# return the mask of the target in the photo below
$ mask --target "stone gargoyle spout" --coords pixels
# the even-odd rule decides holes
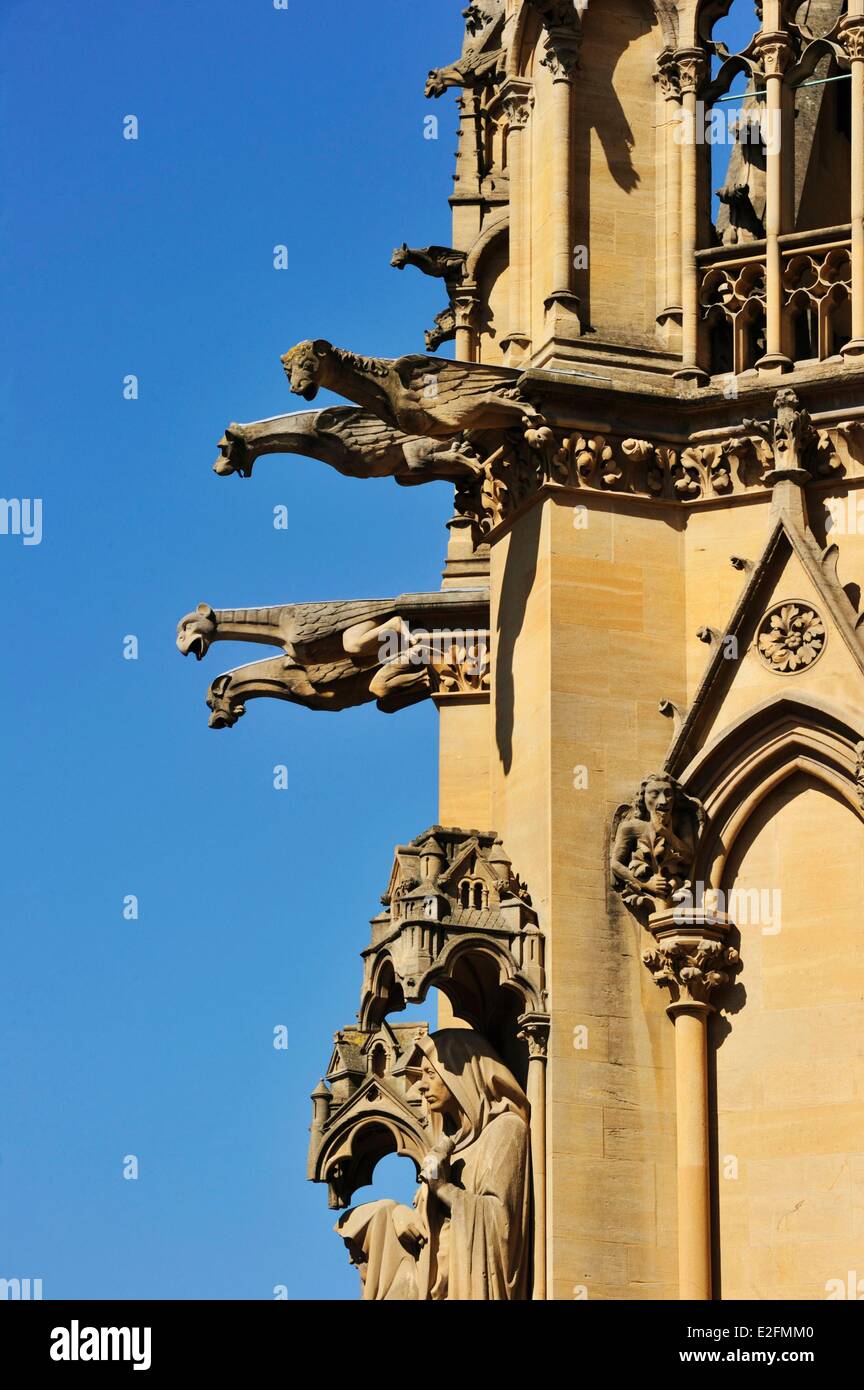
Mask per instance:
[[[485,589],[406,595],[393,599],[322,602],[235,610],[216,610],[203,603],[178,624],[177,645],[181,653],[203,659],[215,641],[240,641],[280,648],[282,654],[220,674],[212,683],[207,696],[211,728],[232,727],[244,713],[248,700],[269,697],[299,704],[311,709],[336,711],[374,701],[385,712],[394,712],[429,696],[438,689],[481,690],[488,689],[489,591]]]
[[[393,478],[403,487],[435,481],[459,482],[482,474],[482,462],[467,435],[441,441],[426,437],[406,435],[368,411],[355,407],[337,407],[314,411],[299,412],[247,424],[230,424],[219,442],[220,452],[213,469],[219,476],[251,476],[255,460],[266,454],[289,454],[306,456],[324,462],[344,476],[356,478]]]

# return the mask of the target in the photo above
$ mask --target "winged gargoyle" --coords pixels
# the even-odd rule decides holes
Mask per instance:
[[[427,352],[435,352],[444,343],[456,338],[457,328],[454,298],[464,281],[467,253],[440,246],[430,246],[423,248],[410,248],[404,242],[401,247],[394,249],[390,265],[401,270],[411,264],[429,276],[444,279],[451,302],[443,311],[435,316],[435,326],[425,333]]]
[[[456,62],[429,72],[425,90],[426,98],[439,97],[449,88],[459,87],[473,89],[493,84],[503,76],[506,51],[500,43],[500,32],[505,16],[505,0],[485,0],[482,5],[470,5],[463,13],[466,20],[466,32],[461,56]]]
[[[409,248],[406,242],[392,252],[391,266],[401,270],[409,266],[415,267],[430,277],[444,279],[449,292],[458,289],[464,281],[467,253],[452,248],[433,245],[422,248]]]
[[[435,316],[435,327],[425,331],[425,339],[427,350],[433,352],[446,342],[451,341],[456,337],[457,329],[455,309],[449,307]]]
[[[482,475],[482,462],[466,436],[441,441],[419,436],[406,436],[364,409],[345,406],[285,415],[247,424],[230,424],[219,442],[220,453],[213,470],[221,476],[251,476],[256,458],[269,454],[298,454],[323,461],[345,476],[356,478],[394,477],[399,485],[410,486],[437,480],[460,482]]]
[[[462,431],[504,429],[520,425],[538,428],[546,424],[534,407],[522,395],[520,374],[498,367],[412,355],[394,359],[365,358],[337,348],[325,340],[301,342],[281,358],[292,392],[312,401],[321,387],[330,389],[370,411],[387,424],[408,434],[448,440]]]
[[[405,595],[392,599],[317,602],[248,609],[215,610],[204,603],[178,623],[177,646],[181,653],[203,659],[215,641],[248,642],[282,648],[282,654],[221,674],[212,683],[207,697],[211,728],[232,727],[244,713],[248,699],[270,697],[296,703],[312,709],[337,711],[376,700],[383,711],[393,712],[428,697],[434,687],[433,647],[447,650],[451,634],[460,639],[467,633],[486,633],[490,622],[488,589]]]

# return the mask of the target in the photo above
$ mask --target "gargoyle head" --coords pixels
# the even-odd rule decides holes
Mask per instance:
[[[428,74],[425,87],[425,95],[427,99],[443,96],[447,89],[447,84],[442,75],[443,69],[431,69]]]
[[[250,477],[252,473],[252,463],[248,456],[248,446],[242,425],[231,423],[218,443],[220,454],[213,466],[213,471],[220,476],[229,476],[235,473],[242,477]]]
[[[393,251],[390,263],[392,267],[402,270],[409,264],[409,249],[407,243],[403,243],[400,247],[398,247]]]
[[[281,361],[292,392],[301,396],[308,401],[313,401],[319,390],[321,368],[331,350],[331,344],[324,339],[301,342],[282,356]]]
[[[211,685],[207,695],[206,702],[210,710],[209,727],[215,729],[232,728],[245,713],[245,705],[232,694],[231,689],[232,675],[229,673],[216,678]]]
[[[184,617],[178,625],[177,647],[184,656],[194,653],[199,661],[206,655],[217,628],[217,620],[213,609],[205,604],[200,604],[195,612]]]

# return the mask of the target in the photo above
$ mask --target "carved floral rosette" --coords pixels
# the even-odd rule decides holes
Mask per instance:
[[[825,622],[812,604],[800,601],[785,601],[773,605],[764,616],[757,633],[756,648],[765,666],[776,675],[793,675],[811,668],[825,652],[827,637]]]

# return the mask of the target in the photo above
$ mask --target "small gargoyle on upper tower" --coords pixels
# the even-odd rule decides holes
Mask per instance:
[[[400,270],[412,265],[430,277],[444,279],[449,292],[456,289],[464,282],[467,253],[447,247],[432,245],[422,248],[409,248],[406,242],[393,250],[390,265]]]
[[[506,10],[505,0],[483,0],[482,5],[472,4],[462,13],[467,24],[461,57],[456,62],[430,71],[426,83],[425,94],[429,98],[442,96],[449,88],[462,88],[473,89],[493,85],[503,77],[506,52],[500,41]]]

